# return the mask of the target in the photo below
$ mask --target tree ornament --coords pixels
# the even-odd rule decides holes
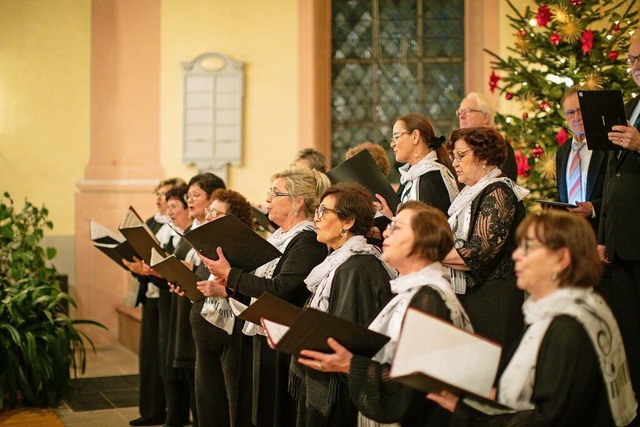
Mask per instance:
[[[580,39],[582,43],[582,47],[581,48],[584,55],[588,55],[590,52],[593,46],[593,41],[594,35],[593,31],[589,29],[583,33],[582,38]]]
[[[558,132],[557,132],[555,136],[558,146],[562,146],[568,139],[568,134],[565,128],[560,128],[562,129]]]
[[[526,32],[525,30],[521,28],[518,33],[519,36],[523,38],[526,37]]]
[[[613,31],[616,32],[620,31],[620,25],[616,23],[616,24],[613,25],[612,28]]]
[[[527,156],[523,154],[521,149],[519,149],[514,153],[516,161],[517,169],[517,175],[523,177],[527,176],[530,169]]]
[[[549,111],[551,107],[550,103],[546,100],[542,102],[539,107],[541,111],[546,112],[548,112]]]
[[[619,56],[618,52],[614,50],[609,52],[608,56],[610,60],[615,61],[618,57]]]
[[[494,72],[493,70],[490,76],[489,86],[492,93],[494,93],[496,88],[497,88],[498,82],[498,81],[502,79]]]
[[[523,120],[527,120],[528,118],[528,112],[523,112],[522,114],[522,118]]]
[[[543,154],[544,150],[543,148],[537,145],[537,146],[532,149],[531,152],[532,157],[537,158],[538,158]]]
[[[560,35],[556,32],[554,32],[550,37],[550,42],[556,46],[560,45],[561,39]]]
[[[579,40],[583,30],[581,20],[572,15],[567,18],[566,22],[562,23],[559,27],[559,32],[563,40],[567,43],[572,44]]]
[[[505,99],[507,100],[511,100],[513,98],[513,94],[511,92],[507,92],[505,95]]]
[[[580,0],[571,0],[572,5],[574,6],[578,6],[580,5],[582,1]]]
[[[555,21],[561,23],[567,22],[569,18],[570,14],[568,10],[566,5],[562,4],[557,4],[559,5],[553,5],[551,8],[554,20]]]
[[[596,72],[586,72],[585,74],[584,81],[582,85],[586,90],[596,90],[603,89],[603,84],[604,82],[602,76]]]
[[[546,27],[549,22],[551,18],[551,11],[547,5],[545,4],[544,4],[538,8],[538,12],[535,16],[538,26],[542,27]]]

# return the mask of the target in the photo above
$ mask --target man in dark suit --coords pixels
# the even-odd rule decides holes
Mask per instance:
[[[640,391],[640,133],[638,129],[640,125],[640,107],[638,96],[625,106],[630,126],[613,126],[612,132],[608,134],[610,140],[623,148],[619,152],[613,151],[609,153],[607,175],[598,238],[598,253],[603,262],[611,265],[612,289],[612,298],[608,301],[619,325],[629,363],[632,384],[637,396]],[[636,84],[640,87],[640,38],[636,38],[630,43],[627,59],[632,77]]]
[[[561,146],[556,153],[556,172],[559,201],[579,206],[567,210],[588,219],[597,234],[601,209],[606,171],[606,151],[591,151],[585,146],[586,142],[584,128],[577,94],[578,88],[571,88],[565,94],[561,103],[569,128],[574,135],[572,139]]]

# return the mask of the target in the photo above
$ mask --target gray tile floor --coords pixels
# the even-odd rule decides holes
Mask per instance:
[[[96,349],[98,353],[88,352],[87,357],[86,372],[78,378],[87,378],[128,375],[138,374],[138,357],[126,348],[118,345],[111,345]],[[66,427],[111,427],[128,426],[129,421],[139,417],[138,408],[134,407],[78,412],[73,411],[63,402],[56,412]]]

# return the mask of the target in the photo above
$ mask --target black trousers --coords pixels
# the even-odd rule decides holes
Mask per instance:
[[[139,375],[140,381],[139,408],[141,417],[150,420],[165,420],[165,399],[163,383],[160,371],[161,357],[159,339],[159,323],[158,298],[151,298],[144,301],[142,308],[142,316],[139,349]]]
[[[610,282],[607,274],[603,275],[603,280],[597,289],[601,294],[611,309],[616,319],[624,345],[630,370],[631,380],[637,398],[640,397],[640,261],[630,260],[625,260],[615,257],[610,267]]]

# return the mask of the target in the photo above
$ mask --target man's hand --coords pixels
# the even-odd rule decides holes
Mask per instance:
[[[613,143],[631,151],[640,152],[640,134],[637,129],[631,126],[625,126],[617,125],[612,127],[612,132],[608,132],[608,137]]]
[[[566,209],[570,212],[586,218],[591,218],[593,214],[593,206],[591,202],[585,201],[587,202],[575,202],[578,206],[575,208],[568,208]]]

